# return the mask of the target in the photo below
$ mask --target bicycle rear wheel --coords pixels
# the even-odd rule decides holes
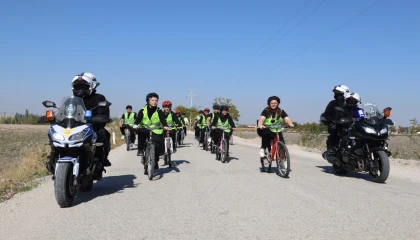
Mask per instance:
[[[154,144],[150,144],[148,148],[147,155],[148,174],[149,181],[150,180],[152,180],[154,174],[155,168],[155,153]]]
[[[278,156],[276,155],[275,157],[278,171],[278,175],[284,178],[286,178],[289,176],[290,170],[290,156],[287,148],[285,144],[281,142],[278,142],[277,145],[278,152]]]
[[[230,137],[229,141],[230,145],[233,145],[233,133]]]

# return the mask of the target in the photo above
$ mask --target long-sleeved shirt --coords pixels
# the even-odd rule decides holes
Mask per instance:
[[[229,114],[229,113],[226,115],[224,115],[220,113],[221,114],[215,114],[214,118],[211,124],[211,126],[217,126],[219,118],[223,124],[224,123],[227,121],[229,121],[229,123],[232,128],[236,128],[235,123],[234,123],[232,118]]]
[[[163,111],[158,111],[159,118],[161,123],[163,127],[167,127],[168,125],[166,121],[166,119],[165,115]],[[143,109],[141,109],[138,113],[134,124],[137,125],[142,121],[144,115],[143,113]],[[151,119],[153,115],[156,111],[159,108],[155,107],[150,107],[148,104],[148,118]]]

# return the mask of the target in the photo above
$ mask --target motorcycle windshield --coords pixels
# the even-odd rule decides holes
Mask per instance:
[[[85,113],[86,109],[82,98],[74,96],[70,96],[68,97],[64,97],[59,106],[57,110],[56,116],[56,120],[59,122],[65,121],[63,120],[67,119],[72,119],[77,122],[85,122]]]
[[[384,117],[382,111],[380,111],[378,107],[375,103],[371,102],[366,102],[362,105],[361,109],[362,108],[364,112],[364,118],[363,116],[364,121],[368,122],[372,124],[377,124],[383,121]]]

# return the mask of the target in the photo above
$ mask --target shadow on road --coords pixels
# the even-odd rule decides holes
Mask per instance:
[[[103,177],[101,181],[94,183],[92,191],[88,192],[82,192],[78,191],[75,198],[74,202],[74,206],[90,201],[96,198],[117,193],[127,188],[135,188],[139,184],[134,184],[134,180],[137,177],[133,175],[122,175],[120,176],[113,176]]]
[[[317,166],[315,167],[320,168],[324,171],[323,172],[330,174],[333,174],[339,177],[348,177],[352,178],[363,179],[370,182],[373,182],[371,178],[368,173],[350,172],[349,172],[344,175],[340,175],[336,174],[336,173],[332,166]]]
[[[180,170],[178,169],[178,165],[185,164],[190,164],[190,162],[185,160],[173,160],[172,163],[172,168],[170,168],[166,165],[163,166],[159,166],[159,168],[156,172],[157,175],[155,179],[153,180],[158,180],[162,179],[164,175],[174,171],[178,173]]]

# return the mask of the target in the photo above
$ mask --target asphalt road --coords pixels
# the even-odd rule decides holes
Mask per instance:
[[[140,239],[363,239],[420,239],[420,181],[405,179],[403,170],[398,170],[398,176],[393,175],[393,167],[386,184],[372,183],[367,174],[350,174],[344,177],[334,175],[328,163],[315,153],[304,152],[297,147],[289,146],[292,162],[292,171],[288,180],[273,174],[259,172],[258,145],[235,138],[235,145],[231,146],[231,160],[224,164],[215,160],[215,156],[198,148],[198,143],[189,135],[184,146],[173,156],[177,166],[171,170],[162,165],[153,181],[149,181],[142,171],[142,167],[135,151],[127,152],[123,146],[111,152],[110,159],[113,164],[100,182],[96,183],[91,193],[78,193],[74,207],[60,209],[55,200],[52,180],[45,178],[40,186],[28,192],[19,194],[12,199],[0,204],[0,239]]]

